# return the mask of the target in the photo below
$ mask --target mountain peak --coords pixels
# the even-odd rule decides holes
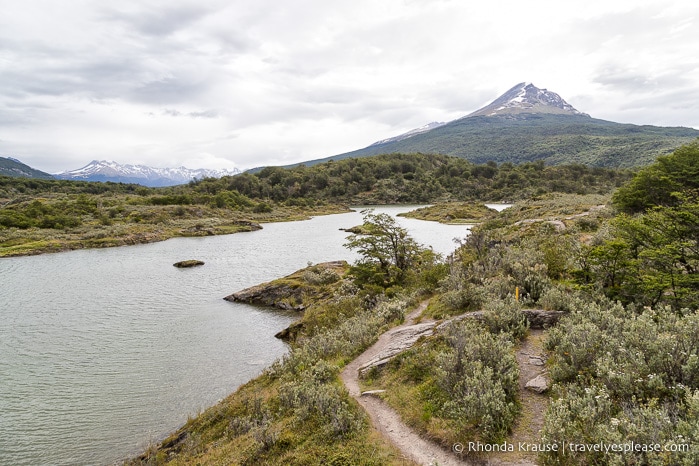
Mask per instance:
[[[513,87],[488,105],[466,116],[468,117],[477,116],[489,116],[528,113],[542,113],[565,114],[590,116],[579,111],[569,104],[556,93],[545,89],[541,89],[529,82],[522,82]]]

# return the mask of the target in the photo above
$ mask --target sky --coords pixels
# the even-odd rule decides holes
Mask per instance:
[[[13,157],[35,168],[52,173],[79,168],[96,159],[159,167],[240,168],[296,163],[354,150],[432,122],[455,120],[483,106],[524,80],[559,94],[575,108],[596,118],[626,123],[699,128],[699,3],[694,0],[571,0],[567,1],[361,0],[151,0],[108,2],[93,0],[0,0],[0,156]]]

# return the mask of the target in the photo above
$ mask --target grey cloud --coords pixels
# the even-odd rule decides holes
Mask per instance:
[[[188,101],[202,94],[207,88],[206,82],[185,78],[173,77],[149,82],[134,89],[130,92],[130,98],[143,103],[152,104],[164,104],[182,102]]]
[[[649,92],[653,90],[668,90],[680,88],[692,88],[696,87],[693,81],[686,77],[697,68],[697,65],[687,64],[678,64],[672,69],[665,70],[662,75],[654,75],[648,72],[644,73],[630,67],[623,67],[613,64],[609,64],[598,69],[593,78],[593,82],[608,86],[617,91],[621,91],[629,93],[636,93]]]
[[[175,117],[187,117],[195,119],[214,119],[220,116],[218,112],[214,110],[208,110],[197,112],[182,112],[175,109],[165,109],[162,113],[163,115]]]
[[[213,110],[205,110],[207,111],[195,112],[190,112],[186,115],[192,118],[199,119],[197,118],[210,119],[214,119],[219,117],[219,113]]]
[[[171,6],[160,8],[145,8],[139,11],[124,12],[113,9],[105,10],[103,14],[103,19],[114,21],[124,24],[130,29],[147,36],[167,36],[172,34],[195,23],[210,12],[210,10],[200,5],[184,5],[180,6]]]
[[[630,92],[637,91],[652,84],[652,80],[649,76],[641,74],[631,69],[625,69],[614,66],[601,69],[593,81],[594,82]]]

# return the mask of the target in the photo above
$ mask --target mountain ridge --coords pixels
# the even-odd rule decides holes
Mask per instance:
[[[53,177],[51,174],[35,169],[25,164],[16,158],[8,157],[0,157],[0,175],[15,177],[22,177],[46,179],[52,179]]]
[[[241,172],[236,169],[232,170],[224,169],[189,169],[183,166],[175,168],[159,168],[142,165],[122,164],[113,161],[103,160],[94,160],[78,169],[54,173],[55,178],[62,179],[89,181],[133,183],[151,187],[162,187],[188,183],[192,180],[212,177],[217,178],[234,175]]]

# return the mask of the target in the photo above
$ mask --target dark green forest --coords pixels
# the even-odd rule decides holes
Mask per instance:
[[[517,163],[544,161],[547,165],[576,163],[601,167],[639,167],[653,163],[657,156],[669,154],[680,146],[691,142],[699,137],[699,131],[692,128],[623,124],[577,115],[562,115],[542,113],[522,114],[516,115],[477,116],[461,118],[427,132],[393,142],[372,145],[365,148],[331,157],[336,160],[352,157],[356,158],[391,152],[406,153],[434,153],[460,157],[475,163],[485,163],[489,161]],[[327,161],[325,157],[308,164]]]
[[[629,178],[631,172],[578,165],[547,166],[542,162],[536,162],[519,164],[505,163],[499,165],[495,163],[475,164],[456,157],[420,154],[385,154],[372,157],[344,159],[307,167],[303,165],[291,168],[267,167],[253,174],[248,173],[218,180],[205,180],[189,185],[194,191],[215,193],[234,190],[248,197],[256,199],[268,199],[278,202],[311,202],[316,201],[377,204],[436,202],[452,200],[511,201],[552,192],[587,194],[592,193],[609,193]]]
[[[268,167],[253,174],[249,173],[219,179],[209,178],[174,187],[151,188],[130,184],[0,177],[0,227],[25,229],[30,227],[64,229],[94,222],[108,223],[123,220],[131,214],[131,206],[180,206],[179,210],[165,213],[184,216],[183,206],[202,206],[213,210],[256,214],[269,213],[279,206],[306,208],[335,204],[351,205],[428,203],[459,200],[490,201],[514,201],[548,193],[608,194],[631,177],[628,171],[573,165],[547,166],[540,162],[527,163],[519,165],[490,163],[477,165],[455,157],[418,154],[391,154],[365,158],[334,161],[309,167],[301,166],[292,168]]]

